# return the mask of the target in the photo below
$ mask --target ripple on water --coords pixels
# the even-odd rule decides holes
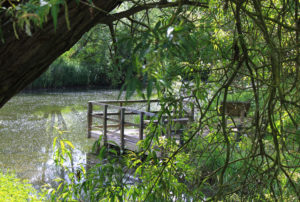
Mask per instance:
[[[20,178],[28,179],[34,184],[38,186],[49,182],[61,174],[61,172],[55,168],[53,160],[53,139],[57,134],[56,127],[68,131],[63,137],[70,140],[77,149],[73,151],[74,165],[86,162],[86,154],[91,148],[93,142],[86,138],[86,131],[87,123],[86,118],[87,102],[90,100],[109,100],[117,98],[119,91],[103,90],[101,91],[95,91],[73,92],[59,93],[55,92],[35,94],[20,94],[11,99],[0,111],[0,169],[15,171]]]

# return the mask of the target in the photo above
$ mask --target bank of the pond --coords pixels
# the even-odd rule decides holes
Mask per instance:
[[[87,63],[75,60],[70,60],[65,57],[59,57],[49,68],[49,69],[27,87],[27,89],[39,89],[48,88],[52,89],[71,88],[77,87],[84,88],[90,88],[92,87],[97,88],[101,88],[105,87],[110,88],[117,88],[121,86],[124,82],[122,78],[122,73],[115,68],[105,65],[97,63]]]
[[[29,86],[21,91],[20,94],[32,94],[51,93],[80,93],[84,92],[107,91],[119,91],[120,88],[114,88],[110,86],[80,86],[62,87],[47,87],[49,88],[41,87],[36,87],[32,88],[29,84]]]

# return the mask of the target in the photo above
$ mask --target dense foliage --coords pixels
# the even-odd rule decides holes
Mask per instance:
[[[196,112],[195,122],[185,129],[183,146],[178,145],[173,141],[162,142],[159,138],[168,126],[150,124],[148,137],[141,143],[141,147],[149,152],[146,159],[140,154],[131,153],[122,157],[110,158],[88,172],[82,174],[84,179],[79,185],[69,186],[64,191],[78,193],[75,197],[81,198],[81,193],[92,201],[96,199],[145,201],[168,200],[226,200],[239,201],[248,200],[271,201],[275,200],[286,201],[299,201],[300,164],[299,160],[299,122],[300,80],[299,59],[299,30],[298,5],[297,1],[209,1],[209,9],[179,6],[174,10],[169,9],[144,12],[130,21],[134,24],[135,32],[121,35],[116,45],[121,56],[127,53],[127,57],[122,57],[119,64],[126,69],[125,85],[129,97],[133,91],[137,91],[141,96],[150,98],[156,92],[162,107],[160,114],[178,118],[194,107]],[[225,110],[229,101],[242,101],[251,103],[251,107],[242,128],[240,121],[228,116]],[[154,143],[169,149],[169,155],[161,160],[156,157],[155,148],[149,144]],[[139,180],[133,184],[126,182],[131,170]],[[178,101],[189,100],[190,104],[182,107]],[[102,147],[99,158],[103,160],[106,148]],[[119,30],[118,24],[115,30]],[[239,128],[238,132],[233,128]]]
[[[26,89],[38,89],[47,88],[49,89],[66,88],[82,87],[87,88],[101,88],[110,87],[114,88],[119,87],[123,82],[121,71],[117,68],[115,63],[112,62],[112,58],[110,50],[111,46],[111,39],[108,28],[102,25],[98,25],[83,36],[79,42],[68,51],[61,56],[51,65],[47,71],[31,84]]]
[[[195,121],[186,127],[183,134],[184,145],[179,145],[173,140],[161,141],[161,137],[168,126],[161,124],[150,124],[148,129],[149,133],[147,137],[140,145],[144,151],[138,154],[132,153],[116,157],[107,154],[115,151],[102,147],[98,157],[103,162],[86,172],[82,167],[75,173],[70,171],[69,180],[63,181],[52,197],[59,199],[94,200],[171,201],[201,200],[264,201],[297,201],[300,197],[300,161],[299,157],[300,147],[300,107],[299,30],[298,1],[280,0],[256,0],[242,1],[230,0],[224,1],[212,0],[207,2],[208,8],[179,5],[174,8],[156,9],[141,9],[139,13],[109,25],[112,43],[111,50],[112,66],[120,71],[119,78],[124,79],[128,97],[136,90],[144,98],[150,98],[154,93],[161,101],[161,110],[158,117],[169,116],[169,118],[179,117],[195,108]],[[251,108],[243,124],[226,113],[226,104],[231,101],[242,101],[251,103]],[[157,158],[155,145],[164,146],[168,151],[168,155],[162,159]],[[134,7],[144,4],[140,1],[129,1],[123,6]],[[138,178],[134,183],[128,182],[128,174]],[[90,57],[91,61],[104,61],[108,58]],[[95,44],[90,52],[96,50],[99,44]],[[183,99],[191,104],[182,106]],[[80,48],[74,49],[79,50],[78,57],[80,58]],[[143,156],[147,149],[147,157]]]

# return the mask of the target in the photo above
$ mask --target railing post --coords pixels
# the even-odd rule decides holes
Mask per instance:
[[[191,117],[190,121],[194,121],[195,119],[195,114],[194,116],[195,112],[195,108],[193,103],[192,106],[191,113]]]
[[[103,140],[105,147],[107,144],[107,113],[108,105],[104,105],[103,120]]]
[[[92,102],[88,102],[88,118],[87,116],[88,120],[87,119],[88,123],[88,132],[87,137],[90,138],[91,138],[92,123],[92,117],[93,107]]]
[[[143,136],[144,124],[144,112],[141,112],[140,114],[140,118],[139,133],[139,140],[143,140]]]
[[[119,116],[118,114],[119,124],[121,121],[121,110],[119,110]],[[122,107],[123,105],[122,101],[121,103],[120,101],[119,106]],[[119,130],[121,130],[121,125],[119,125]]]
[[[148,101],[147,106],[147,112],[150,112],[151,108],[151,103],[152,102]]]
[[[121,108],[120,113],[120,127],[121,125],[120,132],[121,148],[121,150],[124,150],[124,144],[125,146],[124,137],[124,130],[125,114],[125,109],[123,108]]]

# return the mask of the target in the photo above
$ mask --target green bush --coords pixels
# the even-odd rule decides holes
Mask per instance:
[[[19,179],[13,174],[0,172],[0,200],[1,202],[12,201],[16,202],[21,201],[43,201],[44,197],[44,195],[38,192],[27,181],[23,181]]]

